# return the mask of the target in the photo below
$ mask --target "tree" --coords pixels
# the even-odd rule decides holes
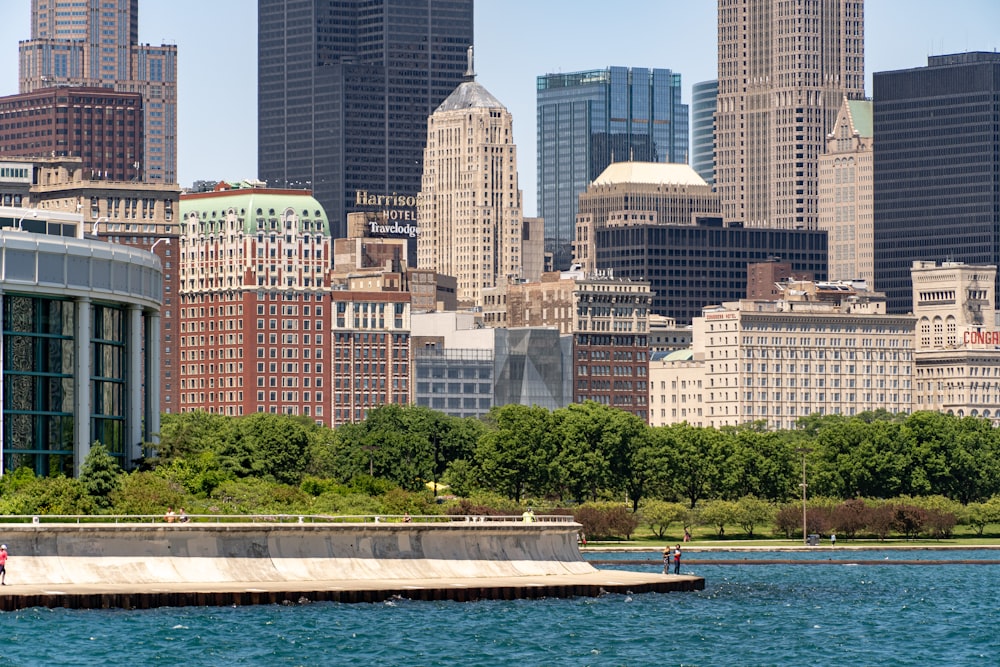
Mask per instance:
[[[698,508],[697,515],[700,522],[704,525],[712,526],[716,527],[718,536],[721,537],[725,534],[725,526],[728,525],[738,523],[739,517],[739,511],[735,502],[724,500],[712,500],[706,502]]]
[[[79,480],[97,508],[105,510],[111,507],[113,503],[112,494],[120,485],[122,472],[116,460],[109,453],[106,447],[100,441],[95,441],[92,446],[82,465]]]
[[[968,524],[975,529],[977,535],[981,537],[983,535],[985,527],[991,524],[995,524],[1000,523],[1000,496],[993,496],[985,502],[970,503],[966,508],[966,515]]]
[[[735,504],[735,520],[749,537],[753,537],[754,527],[771,522],[774,516],[774,509],[769,503],[754,496],[750,495],[740,498]]]
[[[185,493],[184,488],[178,483],[166,478],[157,472],[147,471],[135,471],[122,477],[119,486],[112,494],[113,507],[116,513],[139,515],[161,515],[169,507],[190,507],[192,498]]]
[[[683,503],[668,502],[655,499],[645,499],[640,506],[639,516],[658,538],[663,538],[668,527],[672,524],[678,522],[684,522],[687,518],[689,511]]]
[[[511,404],[491,409],[487,417],[490,428],[480,439],[476,448],[475,461],[486,486],[518,502],[528,493],[543,493],[549,487],[552,462],[557,452],[551,437],[551,414],[543,408]]]

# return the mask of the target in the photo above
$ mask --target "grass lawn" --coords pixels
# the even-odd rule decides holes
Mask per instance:
[[[641,525],[630,540],[588,540],[587,548],[620,548],[657,550],[669,545],[681,544],[691,548],[730,548],[753,547],[790,548],[803,547],[803,539],[798,536],[791,539],[774,535],[770,526],[755,530],[753,537],[748,537],[738,526],[727,530],[721,538],[714,528],[696,527],[692,528],[692,541],[683,544],[683,530],[668,530],[662,539]],[[952,537],[945,539],[923,537],[907,540],[902,535],[893,534],[883,541],[871,535],[860,535],[854,539],[846,539],[842,534],[837,536],[836,547],[878,549],[886,547],[934,548],[941,547],[991,547],[1000,548],[1000,532],[991,531],[989,526],[981,538],[968,526],[956,526]],[[829,534],[821,535],[819,547],[830,547]]]

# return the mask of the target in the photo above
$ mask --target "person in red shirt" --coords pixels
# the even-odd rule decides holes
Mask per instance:
[[[5,585],[5,576],[6,572],[5,567],[7,560],[8,556],[7,547],[6,545],[0,545],[0,585]]]

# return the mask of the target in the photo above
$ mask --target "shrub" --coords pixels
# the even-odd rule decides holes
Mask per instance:
[[[632,513],[624,506],[618,503],[600,502],[596,503],[587,503],[576,508],[573,515],[576,521],[582,525],[584,534],[593,539],[607,539],[620,538],[629,539],[639,523],[638,517]]]
[[[112,503],[114,511],[121,514],[150,515],[160,515],[169,507],[183,507],[190,498],[182,486],[153,472],[145,471],[137,471],[124,476],[118,488],[112,494]]]

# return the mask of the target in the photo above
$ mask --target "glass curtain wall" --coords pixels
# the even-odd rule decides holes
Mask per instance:
[[[8,294],[3,297],[3,439],[4,445],[3,468],[6,473],[26,466],[39,476],[58,474],[73,475],[74,393],[74,302]]]

